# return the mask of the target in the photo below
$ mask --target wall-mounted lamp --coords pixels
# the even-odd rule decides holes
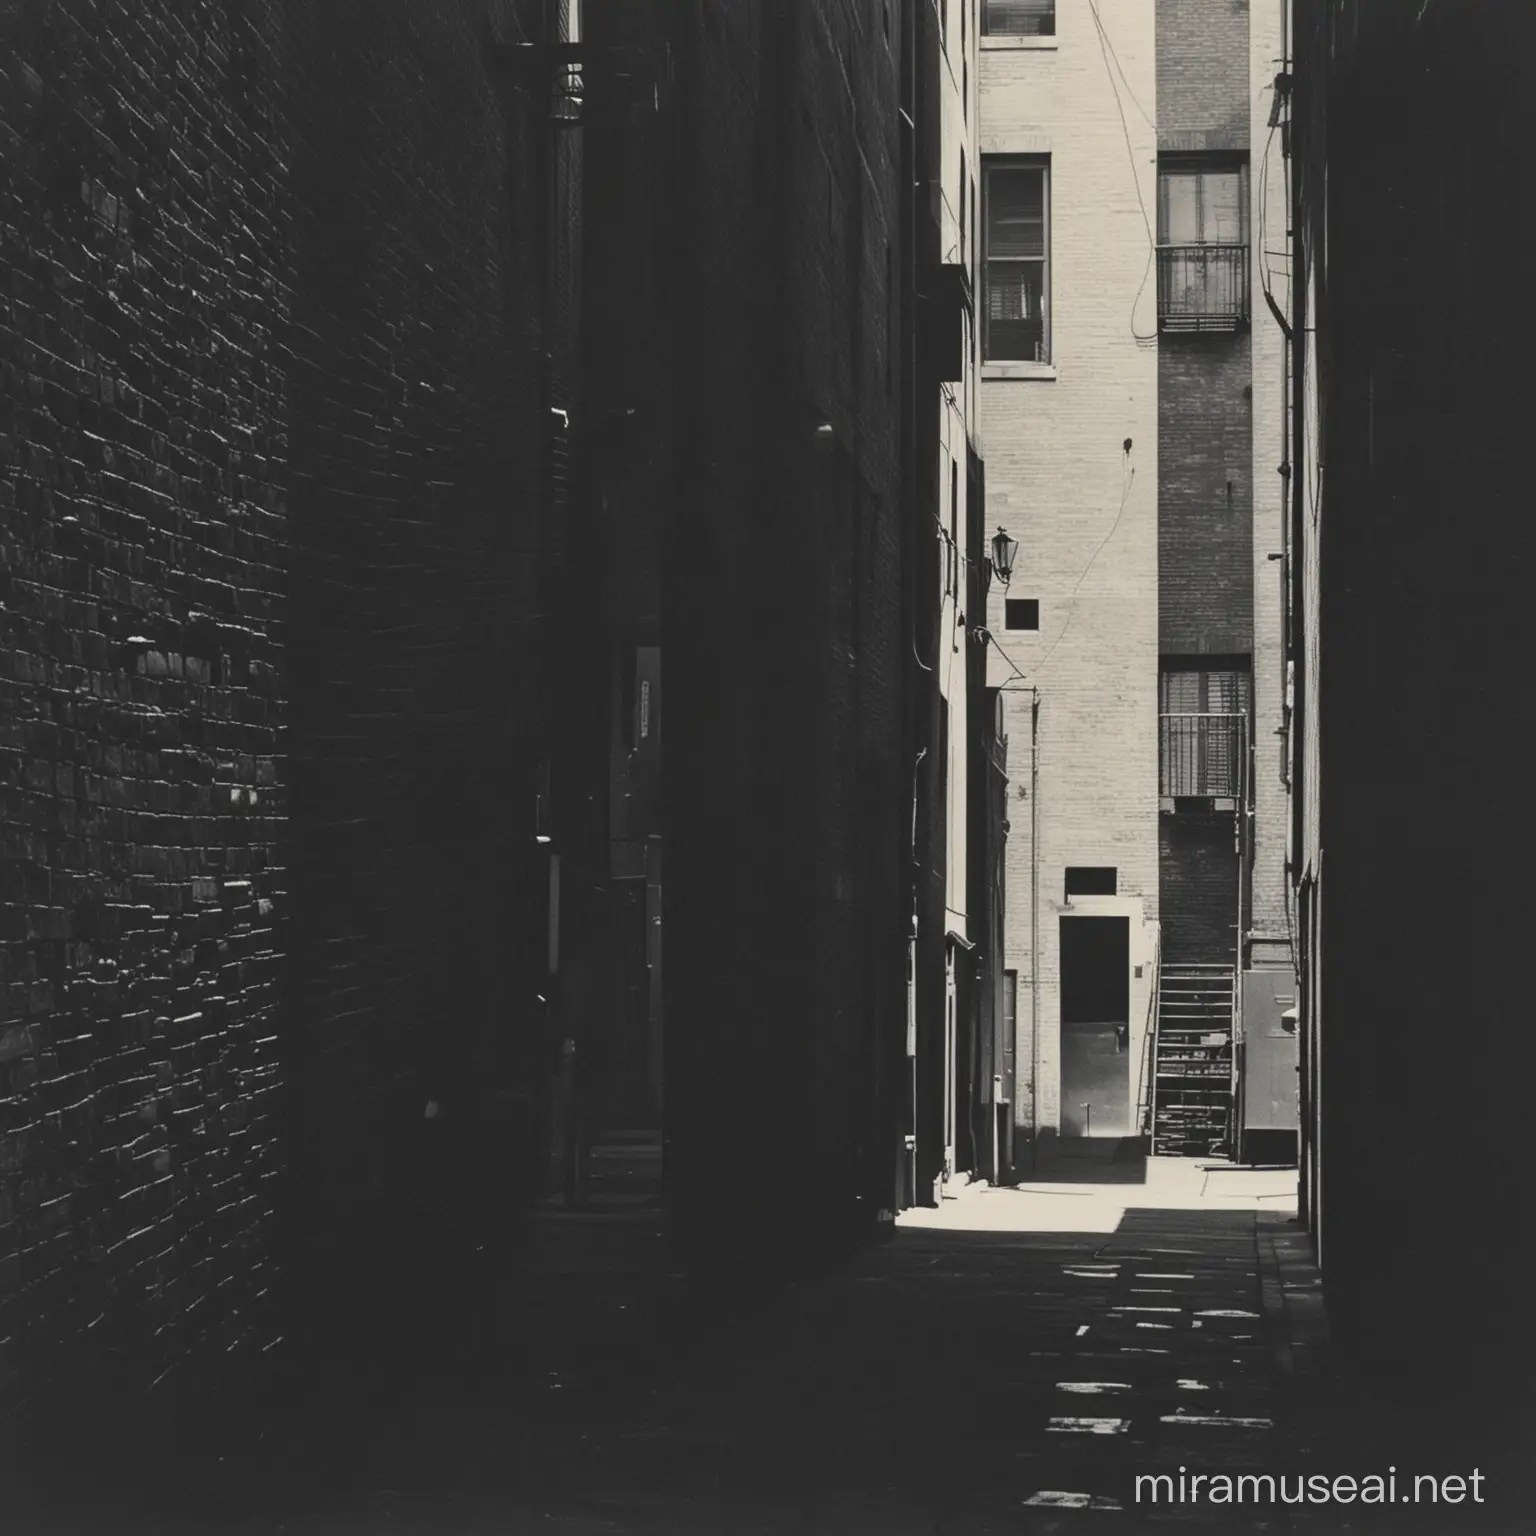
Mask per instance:
[[[1004,528],[999,527],[991,542],[991,562],[993,570],[1005,586],[1009,583],[1014,566],[1018,546],[1016,541],[1011,539]]]

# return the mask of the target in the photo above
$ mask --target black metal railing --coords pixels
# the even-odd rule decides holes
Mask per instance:
[[[1247,245],[1165,245],[1158,247],[1158,325],[1164,332],[1233,330],[1248,322],[1250,311]]]
[[[1242,714],[1199,714],[1163,714],[1159,721],[1159,792],[1161,798],[1236,799],[1242,795],[1246,744],[1246,716]]]

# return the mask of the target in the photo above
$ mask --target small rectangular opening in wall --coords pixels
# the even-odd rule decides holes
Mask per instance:
[[[1038,599],[1010,598],[1005,600],[1005,625],[1008,630],[1039,631],[1039,603]]]
[[[1113,896],[1117,894],[1117,869],[1113,867],[1067,867],[1065,871],[1065,896],[1069,899],[1075,896]]]

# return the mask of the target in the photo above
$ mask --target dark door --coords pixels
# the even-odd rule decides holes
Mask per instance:
[[[1065,1137],[1130,1135],[1129,986],[1129,917],[1097,916],[1061,919],[1061,1133]]]

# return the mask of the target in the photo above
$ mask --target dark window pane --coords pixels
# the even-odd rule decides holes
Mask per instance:
[[[1044,361],[1043,262],[989,262],[986,271],[987,293],[985,355],[988,360]]]
[[[1055,34],[1055,0],[983,0],[983,35],[1024,36],[1031,35],[1050,36]]]
[[[1065,894],[1068,899],[1074,896],[1113,896],[1117,894],[1117,869],[1113,867],[1067,867],[1065,871]]]
[[[1035,599],[1016,599],[1010,598],[1005,600],[1005,625],[1008,630],[1039,630],[1039,602]]]
[[[1041,169],[993,170],[988,176],[987,255],[993,258],[1013,258],[1042,259],[1045,255],[1044,200],[1044,175]]]

